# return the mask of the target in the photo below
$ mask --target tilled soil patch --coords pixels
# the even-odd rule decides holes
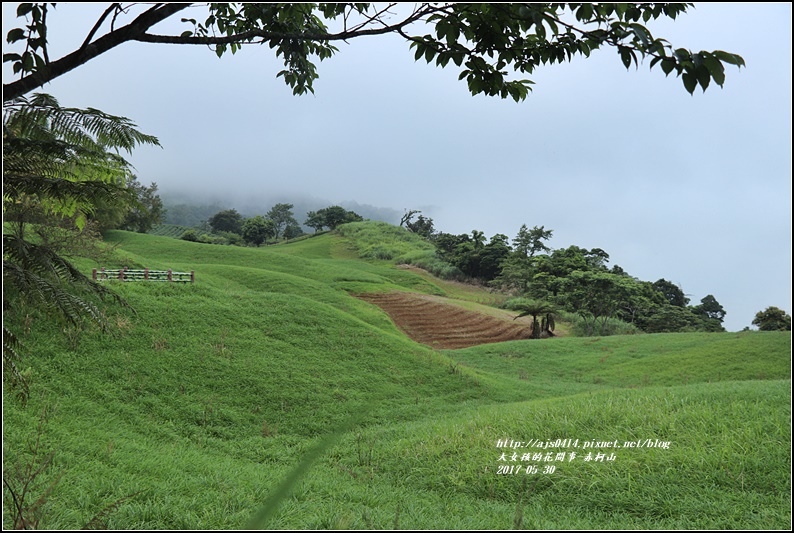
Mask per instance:
[[[441,349],[458,349],[482,344],[530,338],[530,326],[469,310],[439,301],[437,297],[413,293],[392,292],[394,293],[360,294],[356,297],[378,306],[386,312],[400,329],[417,342]]]

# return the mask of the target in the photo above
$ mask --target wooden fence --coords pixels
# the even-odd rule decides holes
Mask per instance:
[[[107,269],[103,268],[99,270],[95,269],[92,270],[92,276],[95,281],[108,280],[135,281],[156,281],[179,282],[195,283],[195,275],[194,271],[186,272],[175,272],[171,270],[151,270],[147,268],[142,270],[125,269]]]

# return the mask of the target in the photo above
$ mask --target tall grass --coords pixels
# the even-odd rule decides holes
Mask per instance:
[[[625,322],[617,318],[610,318],[604,323],[600,319],[596,324],[592,318],[586,320],[576,313],[563,311],[557,313],[560,319],[569,325],[570,334],[583,337],[595,336],[628,335],[643,334],[643,331],[633,324]]]
[[[376,222],[369,221],[342,225],[338,228],[338,232],[347,239],[356,250],[361,258],[366,259],[390,261],[399,264],[410,264],[421,268],[442,279],[463,279],[463,275],[458,268],[440,259],[437,254],[434,245],[420,236],[405,229],[383,222]]]

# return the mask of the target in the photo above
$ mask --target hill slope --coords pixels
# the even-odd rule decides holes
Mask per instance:
[[[274,489],[326,436],[345,430],[321,455],[265,525],[270,528],[597,528],[782,528],[790,522],[790,335],[781,334],[666,335],[499,343],[452,351],[436,351],[408,339],[381,310],[350,295],[399,291],[444,296],[444,285],[383,261],[357,260],[351,243],[333,234],[262,249],[215,246],[114,231],[107,238],[118,246],[119,264],[196,271],[196,285],[141,283],[113,284],[137,311],[111,307],[114,335],[69,332],[33,314],[22,324],[32,396],[25,405],[4,388],[4,477],[17,497],[28,487],[22,506],[43,528],[78,528],[89,525],[121,529],[242,529],[274,495]],[[579,439],[578,445],[533,451],[525,461],[497,443],[529,440]],[[585,441],[615,442],[615,460],[586,461]],[[6,488],[4,527],[13,527],[14,503]],[[636,440],[670,442],[669,448],[623,447]],[[568,454],[563,461],[544,460],[549,451]]]

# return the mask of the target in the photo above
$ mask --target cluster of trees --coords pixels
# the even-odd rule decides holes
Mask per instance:
[[[246,218],[235,209],[228,209],[217,212],[207,220],[207,224],[213,233],[226,243],[237,244],[244,243],[250,245],[259,246],[264,243],[297,238],[305,234],[293,212],[294,205],[287,203],[277,203],[266,214]],[[355,212],[346,210],[339,206],[331,206],[320,210],[308,212],[305,225],[319,231],[324,228],[335,229],[339,224],[364,220]],[[187,230],[181,239],[206,242],[216,242],[211,239],[201,238],[195,230]]]
[[[138,181],[137,176],[132,175],[124,186],[123,193],[114,197],[112,201],[98,201],[94,207],[91,217],[96,223],[100,231],[111,229],[119,229],[144,233],[148,232],[154,226],[163,222],[166,215],[166,211],[158,193],[158,185],[154,182],[148,187]]]
[[[530,228],[523,224],[512,241],[505,234],[497,234],[487,240],[483,232],[474,229],[470,234],[455,235],[434,230],[432,219],[421,217],[414,220],[419,211],[410,211],[402,222],[407,229],[423,235],[435,244],[438,256],[455,267],[464,275],[525,300],[544,303],[580,315],[585,334],[607,334],[610,330],[610,322],[619,319],[646,332],[723,331],[725,311],[713,295],[707,295],[696,305],[690,305],[690,300],[679,286],[665,279],[649,282],[632,277],[618,265],[608,267],[610,255],[600,248],[587,249],[576,246],[552,250],[547,244],[554,232],[542,226]]]
[[[336,205],[325,208],[315,211],[308,211],[305,223],[308,227],[315,229],[315,232],[320,231],[326,228],[333,230],[338,226],[346,223],[362,221],[362,217],[353,211],[347,210],[340,206]]]
[[[791,324],[792,320],[790,315],[783,310],[773,306],[771,306],[766,309],[757,313],[752,321],[752,325],[756,326],[761,331],[791,331]]]
[[[283,203],[277,203],[264,216],[260,215],[246,218],[234,209],[222,210],[210,217],[207,222],[212,231],[216,234],[228,239],[228,243],[237,244],[241,241],[250,245],[259,246],[264,243],[282,239],[289,239],[297,237],[304,233],[292,212],[293,204]],[[193,237],[194,233],[189,230],[182,238],[188,240],[195,240]]]

